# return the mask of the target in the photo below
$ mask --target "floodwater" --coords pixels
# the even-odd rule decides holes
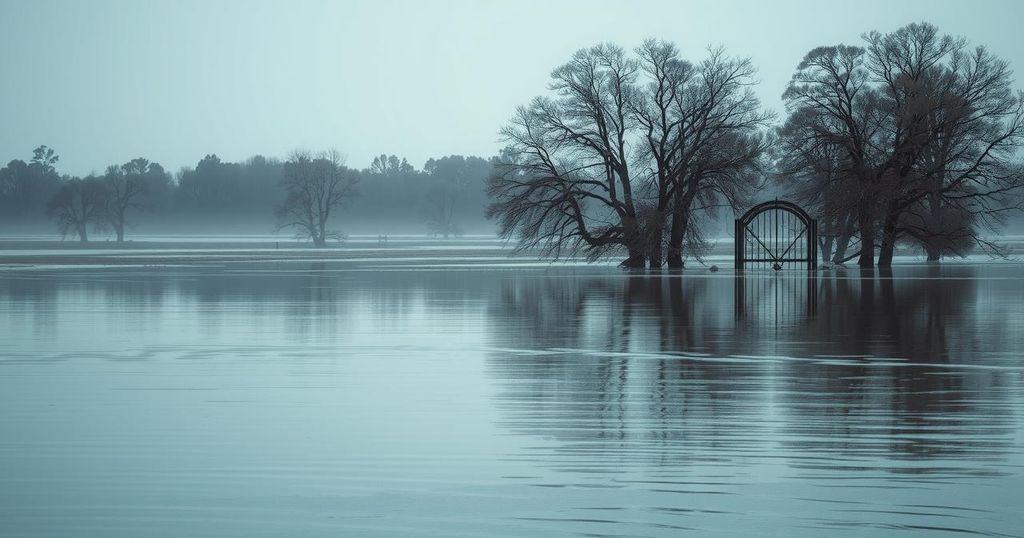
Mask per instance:
[[[383,262],[222,263],[217,265],[7,270],[0,278],[0,536],[106,537],[257,536],[787,536],[1024,535],[1024,265],[899,266],[891,274],[844,271],[757,273],[690,271],[681,276],[631,274],[606,266],[434,263],[426,258],[413,266]]]

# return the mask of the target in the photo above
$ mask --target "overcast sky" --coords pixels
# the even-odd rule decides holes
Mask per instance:
[[[1024,40],[1020,37],[1024,0],[954,1],[859,0],[855,2],[795,1],[492,1],[174,1],[0,0],[0,162],[30,158],[32,148],[45,143],[61,154],[60,172],[82,175],[141,155],[161,163],[170,171],[194,164],[208,152],[227,160],[241,160],[255,154],[283,157],[292,148],[336,148],[347,154],[350,166],[365,167],[377,153],[399,154],[420,168],[427,158],[451,154],[490,156],[498,150],[497,131],[516,106],[545,91],[550,71],[578,49],[606,40],[631,48],[649,36],[675,41],[688,59],[701,59],[707,46],[722,44],[732,53],[751,57],[760,70],[760,92],[767,106],[781,110],[780,96],[800,57],[817,45],[858,42],[863,31],[890,31],[912,21],[930,21],[948,33],[959,34],[1009,60],[1017,72],[1024,73]]]

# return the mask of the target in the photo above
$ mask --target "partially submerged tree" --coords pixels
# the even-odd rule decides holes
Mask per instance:
[[[581,252],[590,258],[596,258],[617,249],[625,250],[628,256],[623,265],[629,267],[643,267],[646,240],[640,218],[642,201],[633,192],[649,185],[633,175],[631,154],[636,141],[636,124],[630,112],[630,102],[639,67],[622,49],[609,43],[576,52],[570,62],[553,70],[551,87],[555,97],[537,97],[529,105],[520,107],[501,134],[509,145],[489,184],[489,193],[495,200],[488,214],[497,219],[501,236],[518,238],[520,248],[537,247],[550,256]]]
[[[501,133],[508,144],[487,187],[494,201],[487,214],[498,221],[501,236],[518,238],[520,248],[539,248],[546,255],[582,254],[591,259],[624,250],[626,267],[661,266],[665,259],[663,246],[667,244],[669,266],[681,266],[685,240],[701,243],[697,224],[706,209],[737,204],[757,182],[768,142],[763,132],[770,120],[751,90],[755,72],[748,60],[727,57],[722,50],[712,50],[708,58],[696,66],[681,59],[675,45],[649,39],[636,52],[636,59],[617,46],[605,44],[578,51],[570,62],[552,71],[551,97],[538,97],[520,109]]]
[[[965,253],[965,240],[986,247],[996,246],[979,235],[979,228],[996,226],[1006,212],[1017,208],[1010,195],[1024,186],[1024,179],[1014,161],[1024,140],[1024,94],[1012,91],[1009,66],[982,47],[969,49],[964,39],[940,35],[934,25],[912,24],[888,34],[874,32],[864,35],[865,47],[841,46],[815,48],[803,59],[783,96],[790,116],[782,130],[787,171],[818,182],[824,192],[837,192],[843,195],[825,200],[819,215],[828,223],[852,213],[860,241],[859,266],[872,267],[877,247],[879,266],[890,266],[898,239],[908,238],[925,247],[933,260],[944,252]],[[834,166],[822,172],[823,155],[829,155]],[[848,240],[853,229],[838,227]]]
[[[56,220],[59,233],[64,237],[75,234],[82,243],[88,241],[88,228],[103,225],[106,196],[105,187],[101,180],[93,177],[83,179],[73,178],[65,181],[47,203],[47,215]]]
[[[762,108],[751,87],[755,84],[756,70],[749,59],[728,57],[722,48],[710,50],[707,58],[696,65],[680,59],[678,49],[670,43],[648,40],[637,51],[641,69],[648,81],[647,86],[637,93],[632,109],[643,134],[640,154],[649,163],[657,193],[650,223],[648,257],[652,267],[660,265],[662,227],[667,217],[669,224],[667,262],[670,267],[681,267],[685,246],[694,253],[703,250],[704,240],[700,224],[719,207],[737,208],[764,175],[764,156],[771,142],[764,132],[774,116]]]
[[[295,151],[284,165],[283,184],[287,195],[284,203],[277,207],[278,229],[290,228],[296,231],[297,236],[310,239],[316,247],[325,247],[328,239],[340,239],[340,233],[328,228],[332,213],[347,199],[354,197],[359,179],[358,175],[344,166],[344,160],[336,150],[330,150],[315,156],[307,151]]]
[[[857,256],[859,245],[854,239],[857,221],[857,203],[860,194],[856,186],[856,178],[848,176],[852,173],[849,160],[840,145],[815,143],[814,138],[805,135],[818,127],[813,123],[821,119],[811,114],[793,114],[780,129],[779,143],[773,149],[775,160],[774,174],[776,180],[795,201],[818,219],[819,255],[825,260],[840,263],[848,260],[847,251],[852,248]]]

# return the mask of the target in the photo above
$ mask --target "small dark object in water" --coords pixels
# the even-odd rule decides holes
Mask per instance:
[[[710,272],[717,272],[719,269],[717,265],[711,265],[709,269]]]
[[[776,271],[778,271],[782,269],[782,265],[777,262],[775,262],[772,266],[772,268]]]

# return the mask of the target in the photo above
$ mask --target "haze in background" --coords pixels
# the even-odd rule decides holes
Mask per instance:
[[[737,2],[465,1],[321,2],[185,1],[165,2],[0,0],[0,162],[27,158],[42,143],[60,152],[59,172],[80,176],[143,155],[174,172],[214,152],[226,161],[240,161],[256,154],[283,157],[289,149],[335,147],[349,156],[348,166],[364,168],[380,153],[401,155],[420,168],[428,157],[453,154],[490,156],[498,152],[497,130],[519,104],[544,91],[550,71],[578,49],[606,40],[631,48],[647,36],[676,41],[688,58],[700,59],[708,45],[724,44],[730,53],[750,56],[761,71],[759,92],[766,105],[781,110],[780,94],[802,56],[817,45],[858,42],[863,31],[890,31],[913,21],[928,20],[945,33],[962,35],[1022,68],[1024,52],[1018,33],[1024,2],[868,1],[823,5],[816,1]]]

